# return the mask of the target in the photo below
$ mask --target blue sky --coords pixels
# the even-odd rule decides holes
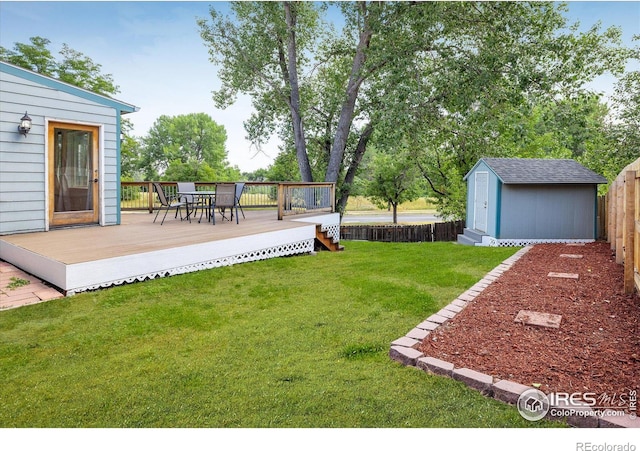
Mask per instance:
[[[139,136],[145,135],[158,116],[205,112],[226,128],[228,157],[230,163],[248,171],[268,166],[277,153],[277,141],[273,141],[263,147],[264,154],[257,154],[244,138],[245,134],[242,124],[251,114],[250,100],[241,97],[234,106],[222,111],[215,108],[211,99],[211,91],[219,87],[216,68],[208,59],[207,49],[199,35],[196,18],[208,18],[210,5],[221,11],[226,9],[225,2],[47,2],[15,2],[2,0],[0,4],[0,45],[12,49],[15,42],[27,42],[31,36],[41,36],[51,40],[51,50],[58,51],[64,43],[88,56],[95,62],[101,64],[103,73],[112,74],[121,91],[116,97],[120,100],[140,107],[140,111],[129,116],[134,125],[134,133]],[[615,25],[622,27],[624,41],[630,46],[633,34],[640,34],[640,2],[569,2],[569,22],[579,21],[585,30],[598,21],[605,27]],[[610,94],[615,78],[604,76],[592,86],[597,90]]]

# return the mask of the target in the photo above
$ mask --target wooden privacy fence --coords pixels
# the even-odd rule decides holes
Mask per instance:
[[[612,183],[606,196],[607,212],[607,238],[615,252],[617,264],[624,264],[624,288],[626,293],[633,293],[635,287],[640,293],[640,164],[640,158],[624,169]]]
[[[464,221],[457,221],[453,222],[449,222],[429,224],[411,225],[342,225],[340,229],[340,237],[344,240],[359,240],[389,242],[423,242],[446,241],[453,241],[457,240],[457,235],[463,233],[464,229]]]

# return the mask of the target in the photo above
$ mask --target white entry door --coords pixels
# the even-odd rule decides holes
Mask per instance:
[[[475,177],[475,187],[474,210],[474,229],[480,232],[487,232],[488,195],[488,172],[476,172]]]

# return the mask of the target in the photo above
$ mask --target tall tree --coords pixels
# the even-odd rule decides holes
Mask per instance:
[[[215,92],[213,97],[217,107],[224,108],[234,101],[238,93],[250,93],[255,104],[260,104],[261,117],[255,118],[249,130],[249,137],[260,144],[263,128],[270,118],[283,114],[285,105],[292,125],[294,141],[300,173],[304,181],[312,181],[311,169],[306,150],[298,75],[299,67],[304,67],[308,61],[307,53],[312,51],[320,31],[317,5],[309,2],[232,2],[231,7],[234,16],[233,20],[221,15],[212,7],[210,11],[210,23],[203,19],[198,20],[202,37],[209,49],[211,61],[221,66],[219,76],[222,83],[221,89]]]
[[[0,60],[55,78],[87,90],[106,96],[114,95],[119,92],[119,87],[115,84],[111,74],[102,74],[102,65],[95,63],[92,59],[80,52],[74,50],[65,43],[59,53],[63,59],[57,60],[49,48],[51,41],[45,38],[36,36],[30,38],[30,44],[20,43],[15,43],[12,51],[0,46]]]
[[[547,2],[341,2],[332,10],[341,12],[344,25],[338,34],[330,27],[319,30],[321,9],[315,4],[242,3],[232,5],[233,19],[223,18],[212,9],[210,22],[199,20],[203,39],[209,47],[212,60],[220,66],[221,89],[213,96],[222,107],[240,92],[250,95],[257,113],[244,125],[254,139],[263,138],[278,128],[286,144],[293,141],[303,180],[307,180],[323,166],[326,181],[339,182],[345,205],[351,182],[373,133],[378,137],[377,148],[398,142],[406,136],[426,151],[414,154],[414,160],[421,161],[424,175],[437,195],[448,196],[447,179],[459,178],[499,133],[494,117],[539,98],[574,94],[582,84],[605,71],[620,69],[627,56],[619,41],[620,33],[616,28],[602,32],[597,25],[584,34],[567,25],[562,4]],[[292,84],[291,68],[298,65],[296,84]]]
[[[640,153],[640,70],[632,70],[625,73],[619,80],[614,89],[612,114],[605,128],[606,143],[588,148],[581,157],[581,162],[592,169],[602,174],[610,180],[614,179],[625,166],[637,159]],[[637,66],[640,61],[640,46],[632,48],[632,58]],[[603,195],[609,186],[602,186],[598,188]],[[640,34],[634,40],[640,41]]]
[[[219,125],[208,115],[204,113],[194,113],[171,117],[164,115],[159,117],[143,139],[142,160],[142,168],[145,173],[145,177],[150,180],[158,174],[163,174],[173,165],[171,172],[179,175],[182,180],[197,180],[200,169],[205,163],[220,178],[228,167],[226,146],[226,132],[223,126]],[[213,177],[209,173],[207,178]]]
[[[393,224],[397,224],[397,211],[399,204],[408,201],[412,201],[419,197],[423,192],[420,185],[420,175],[416,166],[410,158],[405,149],[401,148],[397,153],[376,153],[373,157],[370,178],[365,187],[365,195],[371,199],[379,208],[384,208],[390,205],[392,209]]]

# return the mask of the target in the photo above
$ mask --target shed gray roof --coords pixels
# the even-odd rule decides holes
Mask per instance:
[[[571,159],[536,159],[514,158],[482,158],[469,173],[473,171],[481,161],[488,165],[500,180],[505,184],[604,184],[608,182],[606,178],[594,172]]]

